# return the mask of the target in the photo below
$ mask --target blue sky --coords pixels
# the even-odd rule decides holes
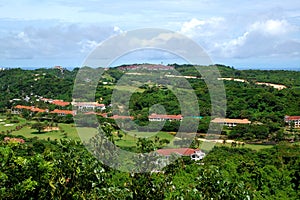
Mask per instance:
[[[43,0],[30,0],[8,1],[0,0],[0,67],[51,67],[55,65],[60,65],[66,67],[73,67],[80,66],[86,57],[100,42],[116,34],[131,30],[142,28],[162,28],[178,32],[192,39],[204,48],[214,62],[229,65],[238,68],[281,68],[285,69],[300,68],[300,1],[255,0],[243,1],[231,0],[227,1],[215,0],[155,0],[149,1],[133,0],[129,1],[121,0],[117,1],[91,0],[80,1],[60,0],[47,1]]]

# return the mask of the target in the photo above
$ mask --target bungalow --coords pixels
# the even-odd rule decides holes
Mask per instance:
[[[67,106],[71,103],[69,102],[65,102],[62,100],[54,100],[50,103],[52,104],[63,107],[66,106]]]
[[[285,116],[285,123],[287,123],[290,127],[291,125],[292,121],[294,124],[294,128],[300,128],[300,116]]]
[[[166,120],[171,121],[180,121],[184,118],[183,117],[182,115],[165,115],[155,114],[156,113],[152,114],[149,116],[148,117],[149,121],[168,121]]]
[[[189,156],[191,159],[196,161],[199,160],[203,159],[205,157],[205,153],[198,149],[186,148],[173,148],[171,149],[158,149],[157,152],[160,155],[164,155],[162,156],[168,157],[173,154],[176,154],[182,156]]]
[[[68,110],[62,110],[56,109],[50,112],[52,114],[56,114],[60,116],[65,116],[69,114],[74,116],[75,114],[76,116],[76,111]]]
[[[221,118],[216,118],[211,121],[213,123],[222,124],[229,127],[234,127],[238,124],[252,124],[250,123],[252,122],[247,119],[237,119]]]
[[[28,106],[18,105],[16,106],[15,106],[13,111],[11,112],[14,114],[20,114],[20,111],[23,110],[28,110],[32,112],[36,112],[41,113],[48,112],[48,110],[37,108],[33,106]]]

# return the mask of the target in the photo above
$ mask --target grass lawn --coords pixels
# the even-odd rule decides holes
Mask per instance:
[[[271,148],[275,146],[273,145],[265,145],[261,144],[263,145],[257,144],[246,144],[243,146],[241,145],[233,148],[250,148],[250,149],[258,151],[262,149]],[[206,150],[210,149],[207,147],[216,146],[220,147],[222,146],[231,147],[231,144],[227,143],[226,144],[218,143],[208,142],[210,143],[205,143],[208,145],[203,145],[203,149]],[[200,149],[201,147],[202,142],[200,145]]]
[[[39,133],[35,129],[31,129],[28,125],[20,130],[12,132],[12,135],[21,135],[28,138],[38,137],[40,139],[45,139],[49,138],[52,139],[50,140],[67,138],[75,140],[80,140],[80,138],[78,134],[78,131],[80,131],[82,139],[89,138],[88,134],[93,133],[95,133],[95,129],[91,128],[83,127],[77,127],[77,128],[72,124],[64,124],[62,123],[58,125],[58,126],[60,130],[56,131],[43,132]],[[87,137],[84,137],[86,133]]]
[[[14,119],[15,117],[20,121],[17,123],[11,123],[9,119],[8,121],[6,118],[6,116],[0,115],[0,132],[4,131],[6,132],[8,130],[12,130],[16,128],[16,126],[18,126],[26,123],[26,121],[24,118],[16,117],[18,116],[13,116]],[[4,125],[8,124],[11,126],[6,126]]]
[[[17,131],[14,131],[10,134],[15,135],[21,135],[28,138],[38,137],[40,139],[46,139],[50,138],[51,140],[58,139],[65,139],[67,138],[75,140],[82,140],[84,141],[89,139],[94,136],[97,132],[97,128],[83,127],[75,127],[74,124],[70,124],[58,123],[59,130],[38,133],[37,130],[33,129],[29,126],[27,126]],[[124,147],[135,147],[137,142],[138,138],[147,138],[153,140],[155,139],[155,135],[161,139],[166,139],[170,141],[168,145],[169,148],[178,148],[178,146],[174,146],[173,142],[175,138],[174,136],[166,132],[161,132],[161,131],[157,133],[153,132],[144,132],[132,131],[129,133],[125,134],[121,132],[123,136],[120,140],[115,131],[114,138],[117,146]],[[26,119],[18,117],[19,123],[11,123],[2,115],[0,115],[0,131],[14,130],[16,126],[26,123]],[[262,149],[269,148],[273,147],[273,145],[246,144],[244,146],[236,147],[237,148],[249,148],[257,151]],[[225,144],[218,143],[216,144],[212,143],[207,146],[222,146]],[[231,144],[228,143],[224,145],[231,148]],[[27,121],[32,124],[37,121]],[[12,124],[12,126],[3,126],[6,124]],[[209,147],[206,147],[203,146],[204,149]],[[80,133],[80,138],[78,133],[78,132]]]
[[[131,86],[121,86],[117,85],[119,86],[112,85],[108,85],[103,87],[111,89],[115,90],[116,89],[118,90],[132,92],[130,91],[139,92],[143,92],[146,90],[144,89],[143,89]]]
[[[157,132],[159,133],[151,132],[141,132],[133,131],[129,134],[126,134],[126,135],[123,133],[122,132],[123,136],[121,140],[115,135],[116,146],[117,145],[121,147],[131,147],[135,146],[138,139],[139,138],[147,138],[153,140],[154,140],[155,136],[157,136],[161,139],[167,139],[170,141],[171,141],[175,138],[172,135],[166,132]],[[136,138],[135,136],[136,134]]]

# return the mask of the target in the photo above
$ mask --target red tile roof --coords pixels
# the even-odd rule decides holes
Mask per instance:
[[[287,116],[285,117],[286,121],[295,120],[300,120],[300,116]]]
[[[46,112],[46,110],[38,108],[36,108],[33,106],[28,106],[18,105],[13,108],[20,109],[24,109],[29,110],[33,112],[42,112],[40,113],[45,112]]]
[[[37,112],[41,113],[46,112],[46,110],[38,108],[32,108],[31,111],[33,112]]]
[[[55,105],[62,106],[67,106],[71,103],[69,102],[65,102],[62,100],[53,100],[51,103]]]
[[[195,153],[198,149],[186,148],[174,148],[172,149],[159,149],[158,148],[157,153],[161,155],[168,156],[172,154],[177,154],[185,156],[189,156]]]
[[[56,109],[52,111],[49,113],[56,114],[63,114],[67,115],[68,114],[75,115],[75,112],[71,110],[62,110]]]
[[[20,109],[25,109],[30,110],[34,107],[30,106],[16,105],[18,106],[16,106],[13,108]]]
[[[151,114],[151,115],[147,117],[150,119],[169,119],[174,120],[172,119],[177,120],[181,120],[183,118],[182,115],[165,115],[155,114]]]

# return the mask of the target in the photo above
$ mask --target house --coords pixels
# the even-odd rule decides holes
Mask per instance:
[[[106,109],[105,104],[100,104],[96,102],[72,102],[72,105],[77,108],[77,109],[81,111],[92,110],[104,110]]]
[[[62,100],[54,100],[50,103],[52,104],[63,107],[66,106],[70,105],[70,102],[65,102]]]
[[[68,110],[62,110],[56,109],[50,112],[52,114],[56,114],[60,116],[65,116],[69,114],[74,116],[75,114],[76,116],[76,111]]]
[[[228,127],[234,127],[239,124],[252,124],[250,123],[252,122],[247,119],[237,119],[221,118],[216,118],[211,121],[213,123],[222,124]]]
[[[167,115],[155,114],[155,113],[148,116],[149,121],[168,121],[166,120],[171,121],[180,121],[184,118],[183,117],[182,115]]]
[[[192,160],[196,160],[195,161],[203,159],[205,157],[205,153],[198,149],[186,148],[174,148],[170,149],[158,149],[157,152],[158,154],[163,156],[168,157],[173,154],[176,154],[182,156],[189,156]]]
[[[294,128],[300,128],[300,116],[285,116],[285,123],[287,123],[290,127],[292,122],[293,124],[294,122]]]
[[[43,113],[48,112],[48,110],[37,108],[34,107],[30,110],[33,112]]]
[[[14,114],[20,114],[20,111],[23,110],[28,110],[32,112],[36,112],[41,113],[48,112],[48,110],[37,108],[33,106],[28,106],[18,105],[16,106],[15,106],[13,111],[11,112]]]

